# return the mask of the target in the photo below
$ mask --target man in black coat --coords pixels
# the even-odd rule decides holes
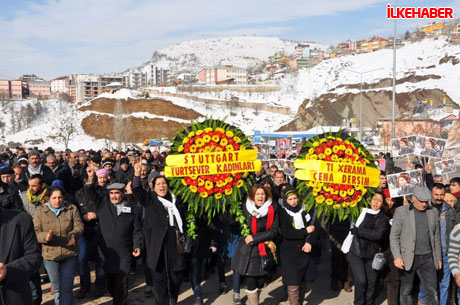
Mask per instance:
[[[52,181],[56,179],[55,178],[54,174],[51,169],[46,166],[43,165],[40,161],[40,156],[38,152],[34,151],[33,151],[29,153],[28,160],[28,167],[26,167],[24,173],[27,180],[32,176],[36,174],[39,174],[43,176],[44,181],[47,185],[51,185]]]
[[[20,197],[17,189],[9,186],[9,185],[0,181],[0,207],[7,209],[22,211],[24,210],[23,207],[22,201]]]
[[[107,187],[109,194],[108,196],[100,196],[95,189],[95,172],[91,165],[87,169],[88,179],[85,185],[85,192],[90,201],[95,205],[100,224],[101,235],[97,236],[98,240],[97,244],[103,261],[103,267],[106,273],[107,287],[113,298],[113,305],[122,305],[126,304],[128,293],[128,277],[133,256],[138,257],[142,248],[142,231],[140,214],[140,210],[134,200],[128,200],[125,195],[125,185],[120,183],[115,183]]]
[[[0,291],[1,295],[0,302],[3,305],[15,304],[13,305],[33,305],[31,289],[29,283],[30,276],[39,269],[42,261],[41,254],[32,223],[31,217],[26,213],[0,208]]]

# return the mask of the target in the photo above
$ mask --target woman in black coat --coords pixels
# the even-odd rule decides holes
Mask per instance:
[[[350,229],[351,239],[351,245],[347,243],[347,238],[344,243],[342,250],[348,253],[349,260],[355,283],[354,300],[354,305],[359,305],[364,304],[369,305],[373,305],[375,300],[374,291],[377,278],[377,271],[372,269],[372,262],[376,253],[381,252],[383,242],[389,230],[389,219],[381,209],[385,199],[384,193],[376,192],[371,200],[371,207],[363,209],[355,225]]]
[[[176,231],[184,233],[185,211],[183,205],[175,195],[169,192],[166,178],[162,176],[155,177],[152,182],[153,190],[148,192],[143,189],[140,181],[141,167],[141,162],[135,164],[132,188],[133,194],[136,199],[145,209],[144,227],[145,245],[147,255],[147,265],[152,271],[154,298],[155,296],[155,304],[160,305],[176,304],[180,290],[181,280],[181,274],[185,267],[185,262],[184,255],[178,253],[177,248]]]
[[[247,201],[243,206],[243,212],[246,217],[247,222],[252,234],[246,237],[241,237],[238,242],[236,251],[232,261],[232,269],[240,275],[246,277],[248,301],[248,305],[255,305],[259,304],[259,297],[267,276],[271,274],[272,270],[264,270],[262,266],[262,260],[261,256],[264,250],[268,256],[270,251],[263,242],[272,241],[276,238],[279,226],[279,221],[276,208],[272,204],[270,191],[262,185],[254,185],[250,190]]]
[[[283,208],[280,209],[280,226],[283,239],[281,246],[282,278],[283,282],[287,287],[289,305],[298,305],[303,303],[306,291],[306,282],[314,280],[318,275],[315,263],[311,256],[312,250],[317,240],[318,234],[314,224],[315,220],[312,216],[304,211],[305,207],[300,202],[296,190],[292,188],[286,190],[283,199]]]

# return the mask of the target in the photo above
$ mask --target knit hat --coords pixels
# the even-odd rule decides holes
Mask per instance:
[[[103,168],[96,171],[96,176],[98,177],[103,175],[107,177],[109,176],[109,172],[105,169]]]
[[[126,158],[121,158],[120,160],[120,164],[127,163],[125,164],[129,164],[129,159],[125,157]]]
[[[51,184],[52,187],[58,187],[63,190],[64,188],[64,184],[62,180],[60,180],[56,179],[58,180],[53,180],[53,182]]]

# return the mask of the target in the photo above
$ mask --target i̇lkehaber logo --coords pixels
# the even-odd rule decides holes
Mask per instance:
[[[436,18],[441,19],[453,19],[454,10],[450,7],[392,7],[389,3],[387,6],[387,19],[430,19]]]

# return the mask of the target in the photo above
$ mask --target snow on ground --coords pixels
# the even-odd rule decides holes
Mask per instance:
[[[285,40],[269,37],[239,36],[233,37],[206,39],[183,42],[157,51],[158,56],[153,58],[161,57],[161,59],[155,61],[155,64],[161,67],[174,69],[178,71],[183,70],[188,70],[193,72],[197,72],[202,68],[206,66],[225,65],[232,65],[244,68],[254,66],[268,60],[268,57],[273,55],[278,52],[283,52],[288,55],[295,54],[295,48],[299,43],[299,41]],[[326,45],[313,43],[308,43],[312,49],[317,48],[324,51],[327,47]]]
[[[69,148],[75,150],[82,148],[103,148],[105,145],[103,140],[98,140],[85,134],[81,126],[81,121],[87,115],[78,111],[72,112],[70,104],[55,99],[43,100],[39,101],[32,99],[27,100],[4,102],[0,105],[0,110],[3,114],[2,119],[6,124],[5,128],[3,132],[5,143],[14,142],[22,143],[29,147],[36,146],[43,149],[49,146],[62,150],[65,149],[64,145],[54,138],[56,134],[56,127],[61,120],[73,120],[77,129],[69,144]],[[29,126],[24,126],[26,113],[25,109],[20,106],[27,107],[28,104],[35,109],[38,102],[41,106],[42,110],[40,114],[35,115]],[[22,121],[23,126],[18,130],[13,130],[13,125],[12,120],[16,120],[18,116]],[[71,112],[73,119],[69,116]]]

